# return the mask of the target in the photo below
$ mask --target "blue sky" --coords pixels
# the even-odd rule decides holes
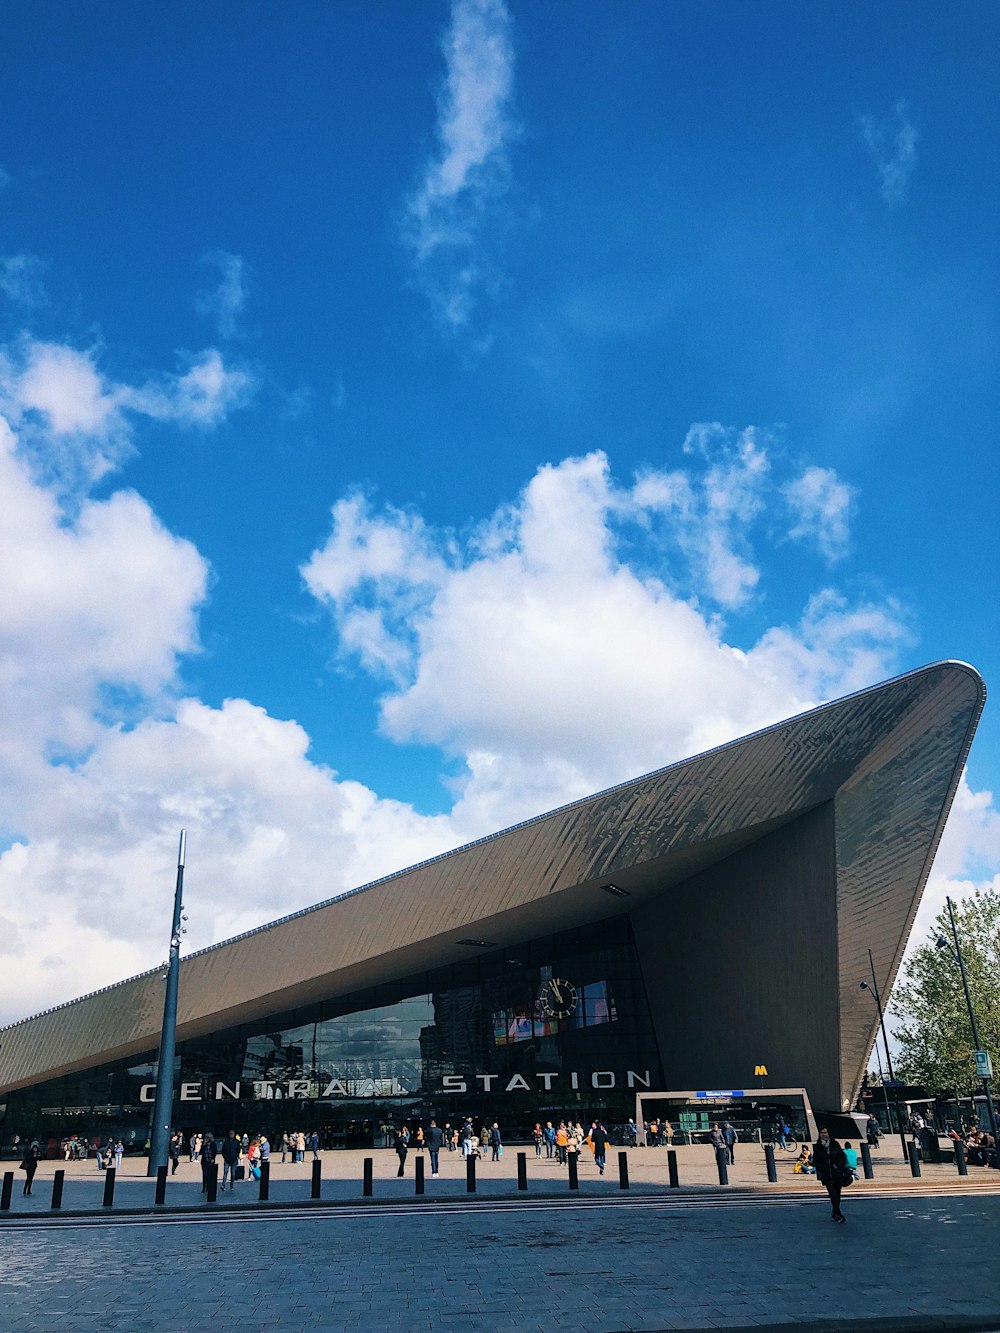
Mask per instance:
[[[996,677],[997,160],[996,13],[979,6],[689,3],[238,5],[128,7],[67,2],[43,15],[3,6],[6,121],[0,133],[0,581],[0,696],[9,725],[0,753],[0,953],[0,1021],[157,962],[178,827],[189,827],[190,943],[201,945],[927,660],[957,656]],[[927,901],[996,881],[1000,869],[999,738],[988,707]]]

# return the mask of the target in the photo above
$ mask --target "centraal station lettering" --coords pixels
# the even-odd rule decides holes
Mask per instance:
[[[183,1102],[286,1099],[305,1100],[344,1098],[376,1098],[404,1095],[409,1091],[396,1080],[364,1079],[330,1079],[323,1082],[297,1079],[238,1081],[231,1084],[221,1081],[181,1082],[178,1099]],[[620,1086],[651,1088],[651,1074],[648,1069],[640,1073],[628,1069],[622,1076],[611,1070],[601,1070],[582,1075],[577,1070],[561,1075],[554,1073],[538,1073],[528,1076],[515,1074],[504,1082],[498,1074],[480,1073],[468,1078],[450,1075],[443,1076],[441,1093],[483,1092],[488,1094],[563,1090],[578,1091],[584,1087],[600,1091],[612,1090]],[[145,1103],[154,1102],[156,1083],[144,1083],[140,1089],[139,1100]]]

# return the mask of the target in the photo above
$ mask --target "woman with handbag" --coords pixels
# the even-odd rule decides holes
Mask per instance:
[[[853,1174],[850,1170],[844,1150],[836,1140],[831,1137],[828,1130],[824,1126],[813,1149],[812,1160],[819,1181],[827,1191],[832,1205],[832,1219],[840,1224],[846,1222],[840,1207],[842,1189],[853,1182]]]
[[[38,1164],[40,1153],[37,1144],[31,1143],[30,1145],[26,1144],[23,1156],[18,1168],[26,1173],[22,1194],[28,1196],[32,1194],[32,1183]]]

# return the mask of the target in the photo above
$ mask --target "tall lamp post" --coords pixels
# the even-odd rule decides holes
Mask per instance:
[[[182,930],[182,901],[183,879],[186,854],[186,831],[182,829],[179,842],[177,872],[161,1035],[157,1067],[157,1079],[153,1112],[147,1175],[154,1176],[159,1166],[166,1166],[168,1159],[173,1093],[180,947]]]
[[[983,1050],[971,997],[964,957],[962,953],[951,899],[947,896],[946,901],[954,944],[953,956],[959,967],[975,1050],[977,1054]],[[994,1144],[993,1166],[1000,1167],[1000,1137],[990,1084],[990,1077],[984,1071],[982,1081]],[[936,942],[936,948],[951,951],[947,941],[942,935]]]
[[[895,1083],[891,1060],[891,1056],[884,1021],[884,1014],[877,982],[872,952],[868,950],[872,980],[871,985],[866,981],[860,981],[860,989],[871,992],[877,1006],[880,1026],[886,1055],[886,1062],[890,1081]],[[908,1160],[907,1146],[901,1120],[898,1128],[904,1162]],[[889,1116],[889,1103],[886,1085],[883,1081],[887,1111]],[[891,1130],[891,1114],[889,1127]],[[898,1102],[897,1104],[897,1119],[898,1117]]]

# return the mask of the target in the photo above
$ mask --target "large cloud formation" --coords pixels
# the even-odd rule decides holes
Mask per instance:
[[[302,568],[307,585],[331,616],[339,654],[383,682],[379,726],[401,746],[417,740],[438,746],[456,775],[452,808],[427,817],[315,762],[305,728],[239,697],[216,708],[183,693],[182,666],[196,652],[211,570],[196,547],[167,530],[143,497],[124,488],[96,500],[87,488],[134,450],[133,427],[151,404],[181,428],[208,429],[243,400],[224,389],[231,372],[217,353],[198,358],[211,411],[191,406],[190,370],[130,387],[107,378],[94,355],[54,344],[23,344],[0,355],[0,712],[0,1023],[159,963],[179,827],[187,827],[198,861],[189,868],[190,946],[204,946],[596,789],[705,748],[892,672],[908,636],[907,617],[892,603],[850,598],[826,579],[845,545],[852,497],[832,472],[791,471],[764,431],[694,426],[679,455],[683,465],[617,480],[603,452],[543,465],[517,498],[463,533],[436,531],[419,515],[347,494],[333,504],[330,533]],[[766,607],[766,553],[810,561],[818,582],[792,623],[773,623],[742,645],[726,624]],[[997,818],[989,797],[963,788],[937,894],[999,853]]]

